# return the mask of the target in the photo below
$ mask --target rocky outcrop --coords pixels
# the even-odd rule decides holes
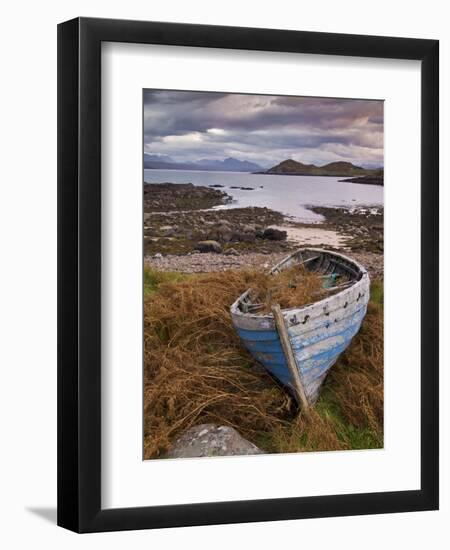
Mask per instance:
[[[187,184],[144,185],[144,249],[147,256],[157,253],[168,254],[186,254],[195,250],[205,250],[204,245],[196,246],[204,241],[214,241],[220,245],[222,252],[229,248],[250,251],[277,251],[284,247],[285,241],[263,239],[265,228],[282,224],[284,220],[283,214],[263,207],[213,209],[211,201],[226,201],[221,190]],[[211,250],[218,251],[216,246]]]
[[[186,458],[241,455],[246,455],[265,454],[257,446],[243,438],[234,428],[227,426],[220,426],[213,424],[202,424],[189,429],[177,438],[165,456],[167,458]]]
[[[225,204],[231,201],[231,196],[221,190],[200,186],[195,186],[191,183],[184,184],[163,183],[159,184],[144,184],[144,209],[145,213],[156,212],[164,212],[207,209],[215,206]],[[144,222],[146,220],[144,213]]]

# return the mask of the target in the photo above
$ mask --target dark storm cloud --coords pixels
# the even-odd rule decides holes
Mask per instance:
[[[195,92],[184,91],[182,92],[166,90],[144,90],[144,104],[152,104],[156,102],[168,104],[181,103],[198,102],[203,103],[209,100],[216,100],[227,95],[219,92]]]
[[[264,165],[270,165],[290,157],[306,162],[327,162],[335,160],[347,160],[361,164],[383,164],[383,105],[382,101],[300,97],[249,95],[206,92],[187,92],[156,90],[145,90],[144,95],[144,143],[146,152],[169,155],[179,161],[196,160],[200,158],[224,158],[228,156],[256,161]]]

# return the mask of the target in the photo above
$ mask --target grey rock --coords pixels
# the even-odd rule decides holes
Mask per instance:
[[[227,226],[229,228],[231,227],[231,223],[228,220],[224,219],[220,219],[218,222],[219,225],[222,226]]]
[[[230,255],[237,256],[239,255],[238,251],[233,248],[229,248],[223,253],[226,255]]]
[[[244,225],[239,227],[234,231],[232,236],[232,240],[236,241],[245,242],[254,242],[256,239],[256,232],[254,226],[248,225]]]
[[[164,235],[162,236],[170,237],[174,235],[177,228],[176,226],[166,225],[160,227],[160,232]]]
[[[245,232],[240,234],[239,239],[242,242],[248,242],[250,243],[255,241],[256,239],[256,233],[254,232]]]
[[[264,230],[263,234],[263,238],[266,239],[276,241],[286,240],[287,236],[287,232],[282,230],[279,230],[275,228],[269,227]]]
[[[241,455],[247,455],[264,454],[264,452],[255,445],[242,437],[234,428],[227,426],[220,426],[212,424],[202,424],[189,429],[175,440],[165,457],[168,458],[186,458]]]
[[[225,242],[230,242],[232,239],[232,233],[230,232],[221,232],[220,234],[219,232],[219,237],[220,241]]]
[[[222,249],[221,245],[216,241],[212,240],[204,240],[206,241],[202,241],[198,242],[195,248],[201,252],[212,252],[219,253],[223,250]]]
[[[226,223],[227,224],[224,223],[220,224],[215,233],[218,239],[222,242],[230,242],[232,239],[232,233],[230,224]]]
[[[255,232],[255,225],[251,224],[247,224],[242,226],[242,231],[245,233],[251,233]]]
[[[186,234],[186,238],[189,239],[193,239],[197,241],[201,241],[210,239],[211,240],[215,240],[214,238],[210,236],[207,232],[200,230],[196,228],[194,232],[190,231],[192,232],[187,231]]]

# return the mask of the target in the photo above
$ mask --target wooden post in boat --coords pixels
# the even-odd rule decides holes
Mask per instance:
[[[302,406],[302,410],[307,414],[309,413],[309,405],[301,379],[293,352],[291,346],[287,330],[282,312],[279,304],[276,304],[271,307],[275,323],[280,339],[281,344],[286,357],[287,364],[293,379],[297,395]]]

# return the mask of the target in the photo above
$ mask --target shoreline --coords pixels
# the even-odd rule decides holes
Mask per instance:
[[[248,268],[267,270],[271,268],[290,253],[283,252],[266,254],[255,252],[248,252],[235,256],[212,253],[207,253],[195,252],[185,255],[167,255],[159,257],[152,257],[146,256],[144,259],[144,266],[154,271],[184,273],[185,274],[196,274],[218,272]],[[349,253],[342,251],[345,254],[349,255],[367,269],[372,279],[383,279],[384,274],[383,265],[383,255],[370,252]]]
[[[378,277],[383,276],[383,207],[375,206],[325,207],[319,206],[307,206],[310,210],[321,217],[323,221],[306,223],[297,221],[286,215],[266,207],[241,207],[220,209],[221,205],[229,205],[230,196],[220,189],[189,184],[165,184],[152,184],[152,193],[144,193],[144,264],[152,269],[192,273],[219,271],[247,267],[267,268],[300,247],[328,248],[356,258],[363,257],[370,272]]]

